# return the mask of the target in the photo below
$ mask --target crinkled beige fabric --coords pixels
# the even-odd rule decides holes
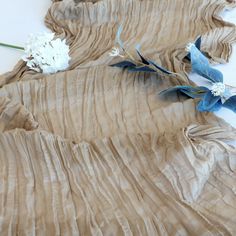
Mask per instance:
[[[122,38],[128,48],[133,49],[138,42],[144,55],[177,72],[189,70],[189,65],[183,59],[186,54],[184,50],[185,44],[192,41],[199,35],[203,35],[203,48],[213,61],[223,62],[227,61],[231,52],[231,45],[236,39],[235,27],[221,20],[218,15],[225,7],[232,7],[235,3],[222,0],[187,0],[152,0],[127,0],[73,1],[54,1],[46,16],[46,24],[62,38],[66,38],[71,48],[72,61],[68,70],[51,75],[39,74],[28,70],[23,62],[19,62],[13,71],[0,77],[0,235],[182,235],[236,235],[236,150],[226,143],[236,139],[236,130],[211,113],[200,113],[195,110],[195,101],[175,95],[168,98],[161,98],[157,93],[170,86],[184,82],[170,78],[165,78],[149,73],[131,73],[108,65],[113,62],[108,53],[114,44],[118,24],[123,24]]]

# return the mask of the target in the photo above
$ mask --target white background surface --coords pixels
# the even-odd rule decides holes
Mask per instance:
[[[10,1],[0,0],[0,42],[19,45],[24,47],[27,38],[30,33],[34,33],[41,32],[46,30],[48,31],[44,25],[44,17],[47,11],[51,4],[51,0],[16,0]],[[4,73],[13,69],[14,65],[18,62],[22,54],[20,50],[11,49],[2,47],[0,47],[0,74]]]
[[[44,17],[47,11],[51,4],[51,0],[22,0],[6,1],[0,0],[1,5],[0,12],[0,42],[3,42],[23,46],[27,38],[30,33],[35,33],[44,31],[48,31],[44,25]],[[4,73],[13,69],[14,65],[18,62],[22,54],[22,52],[18,50],[0,47],[0,74]],[[215,67],[223,72],[224,78],[225,83],[236,87],[236,44],[233,48],[233,54],[229,63],[225,65],[220,65]],[[236,128],[236,114],[229,110],[224,108],[222,108],[219,112],[215,113],[219,116],[223,118],[232,125]],[[236,9],[230,11],[226,11],[221,14],[224,19],[228,21],[232,22],[236,24]],[[192,76],[193,80],[196,82],[196,76]]]

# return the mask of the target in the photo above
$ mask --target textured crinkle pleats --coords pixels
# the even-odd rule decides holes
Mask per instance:
[[[30,112],[39,124],[40,128],[47,131],[75,141],[88,140],[98,138],[109,137],[121,133],[147,133],[155,131],[158,135],[165,132],[174,132],[180,128],[184,128],[191,124],[205,124],[228,127],[225,123],[210,113],[201,113],[196,111],[196,104],[194,100],[187,100],[180,96],[174,94],[169,97],[160,97],[159,92],[172,84],[173,78],[167,78],[161,79],[154,75],[147,73],[132,73],[118,69],[105,66],[99,67],[92,67],[88,69],[82,69],[59,73],[51,76],[45,76],[42,80],[24,81],[7,85],[0,89],[0,96],[7,97],[16,102],[23,103],[24,107]]]
[[[47,26],[58,35],[63,38],[66,38],[71,47],[70,53],[72,58],[70,65],[70,70],[77,68],[94,66],[99,65],[106,65],[112,63],[112,59],[107,54],[115,44],[115,37],[119,25],[123,25],[123,31],[121,36],[125,44],[128,49],[134,49],[136,44],[140,44],[142,53],[171,70],[178,72],[185,70],[185,63],[182,61],[186,54],[185,47],[187,43],[192,42],[199,36],[203,36],[203,47],[210,55],[213,59],[222,62],[228,59],[231,52],[231,43],[236,41],[235,30],[235,26],[220,19],[218,15],[225,7],[231,7],[235,3],[224,0],[216,0],[203,1],[197,0],[184,1],[180,0],[170,1],[147,0],[143,1],[137,0],[122,0],[118,1],[110,0],[102,0],[95,3],[90,2],[60,1],[54,2],[49,10],[45,20]],[[12,82],[19,78],[24,80],[41,77],[37,73],[27,70],[25,63],[21,61],[18,66],[20,69],[19,74],[11,73],[0,77],[0,85]]]
[[[203,44],[202,50],[204,50],[213,61],[221,63],[225,63],[229,61],[230,56],[232,52],[232,45],[235,41],[236,37],[236,27],[224,27],[224,30],[225,34],[222,33],[222,29],[216,28],[218,29],[213,30],[209,33],[204,36],[202,41],[206,43]],[[219,39],[217,40],[211,40],[213,39]]]
[[[1,220],[0,228],[1,234],[6,235],[8,231],[13,235],[54,235],[58,234],[65,235],[168,235],[234,235],[236,231],[232,223],[235,219],[234,210],[235,194],[231,193],[224,211],[227,217],[232,217],[226,222],[211,211],[211,207],[216,203],[213,196],[207,199],[208,205],[204,206],[204,199],[199,200],[200,204],[196,203],[192,206],[190,204],[196,196],[200,194],[211,170],[220,161],[219,166],[226,165],[228,161],[228,157],[224,155],[225,147],[217,145],[215,140],[206,139],[194,144],[189,138],[190,129],[175,134],[171,133],[159,136],[155,134],[137,135],[118,135],[110,138],[98,139],[91,142],[82,142],[75,144],[61,138],[45,132],[16,130],[0,134],[0,143],[3,148],[0,149],[0,166],[1,182],[0,201],[2,206],[0,210]],[[206,184],[204,188],[208,190],[203,196],[209,194],[211,188],[217,185],[227,189],[227,181],[222,183],[221,179],[217,178]],[[232,179],[233,172],[228,170],[224,172],[224,179]],[[203,127],[197,131],[211,133],[208,129]],[[201,146],[207,143],[207,147],[201,150]],[[227,200],[221,198],[217,192],[220,202]],[[12,148],[6,148],[10,144]]]
[[[1,132],[17,128],[22,128],[26,130],[33,130],[38,128],[38,123],[34,118],[31,112],[26,109],[20,102],[12,101],[9,98],[5,97],[0,97],[0,130]]]
[[[233,186],[236,173],[235,149],[225,143],[235,138],[236,134],[234,129],[213,115],[196,112],[193,100],[180,101],[172,103],[170,99],[157,100],[159,91],[172,80],[158,80],[155,75],[151,76],[145,73],[133,74],[112,68],[93,68],[60,73],[38,80],[18,82],[4,86],[0,91],[0,96],[6,98],[1,110],[8,111],[9,104],[18,104],[22,101],[27,112],[39,123],[38,131],[16,130],[0,133],[0,156],[2,181],[0,199],[4,206],[0,214],[3,220],[0,229],[3,234],[7,231],[31,235],[35,232],[40,235],[47,234],[91,235],[100,234],[167,235],[183,234],[198,235],[224,235],[236,233],[234,225],[234,212],[235,196],[228,188]],[[218,192],[217,197],[211,197],[212,183]],[[17,118],[14,113],[9,113],[8,121]],[[227,181],[222,184],[218,168]],[[224,218],[218,216],[225,205]],[[16,217],[11,222],[11,213],[14,209]],[[25,120],[25,116],[18,116],[22,119],[17,124]],[[218,207],[217,201],[221,201],[223,205]],[[217,179],[212,178],[212,174],[217,175]],[[112,77],[108,81],[106,74]]]
[[[182,97],[178,94],[167,97],[159,97],[159,91],[184,82],[173,78],[161,77],[155,74],[145,73],[133,73],[107,66],[114,61],[107,54],[114,45],[116,32],[119,25],[123,25],[122,39],[129,50],[139,43],[143,54],[168,68],[177,72],[190,69],[183,59],[186,54],[185,45],[202,35],[202,48],[213,61],[222,62],[227,61],[231,52],[231,45],[235,40],[235,26],[223,21],[217,16],[224,8],[234,6],[234,1],[216,0],[203,1],[197,0],[182,1],[140,0],[60,1],[54,0],[46,18],[46,24],[59,36],[66,39],[71,48],[70,52],[72,59],[68,71],[45,75],[28,70],[22,61],[17,64],[14,70],[0,77],[0,235],[182,235],[236,235],[236,193],[235,189],[236,171],[236,150],[226,143],[236,139],[236,130],[211,113],[201,113],[196,111],[196,101]]]
[[[224,8],[227,5],[225,0],[213,1],[183,1],[179,0],[175,1],[152,1],[122,0],[118,2],[110,0],[102,0],[94,4],[88,3],[74,4],[73,1],[65,1],[51,7],[46,18],[47,27],[58,27],[58,33],[61,34],[61,30],[65,30],[65,35],[77,37],[73,42],[74,46],[71,53],[83,55],[80,59],[76,58],[76,64],[72,64],[72,67],[84,66],[88,65],[109,63],[106,52],[114,45],[116,32],[119,25],[123,26],[122,38],[128,48],[134,48],[136,44],[140,44],[142,49],[146,55],[151,57],[170,69],[180,71],[180,64],[185,54],[184,48],[187,43],[195,40],[197,36],[207,34],[210,41],[203,41],[203,46],[210,47],[212,43],[219,44],[217,50],[222,52],[220,56],[227,57],[229,51],[221,43],[220,36],[229,43],[236,40],[235,35],[231,33],[236,29],[232,24],[222,21],[218,15]],[[208,33],[217,28],[220,32],[218,37],[213,36]],[[214,48],[210,48],[214,55]],[[87,53],[80,52],[86,49]],[[56,28],[51,29],[57,32]],[[225,27],[230,29],[225,31]],[[87,61],[86,57],[90,58]]]
[[[194,41],[199,35],[204,36],[203,44],[203,48],[210,52],[215,60],[220,53],[222,59],[227,60],[231,52],[230,45],[236,40],[235,31],[235,26],[222,20],[218,15],[225,7],[234,6],[234,2],[229,3],[225,0],[211,1],[184,1],[180,0],[174,1],[152,1],[122,0],[118,2],[110,0],[102,0],[95,4],[89,3],[84,3],[76,4],[72,1],[63,1],[51,7],[46,17],[46,24],[53,30],[64,36],[68,36],[69,40],[74,37],[76,37],[72,44],[71,55],[80,55],[72,58],[76,58],[71,64],[71,68],[97,65],[111,63],[107,53],[114,45],[117,28],[121,25],[123,26],[122,38],[127,48],[131,49],[140,43],[142,51],[147,55],[169,69],[179,72],[184,70],[182,61],[186,53],[184,49],[187,43]],[[218,30],[218,35],[210,32]],[[223,39],[227,46],[221,44]],[[214,41],[215,48],[211,46]]]

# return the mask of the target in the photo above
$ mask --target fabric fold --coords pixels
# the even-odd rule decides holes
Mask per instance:
[[[196,102],[193,100],[188,100],[178,95],[168,98],[161,98],[157,93],[174,83],[173,78],[158,78],[155,74],[141,73],[133,73],[106,66],[101,67],[93,67],[58,73],[54,75],[45,76],[40,80],[22,81],[4,86],[0,91],[0,96],[7,97],[13,101],[21,103],[33,114],[41,129],[75,141],[76,142],[97,138],[110,137],[116,134],[137,133],[150,133],[154,131],[159,135],[165,132],[179,132],[179,129],[184,128],[193,123],[197,125],[203,125],[222,126],[227,128],[229,126],[220,119],[210,113],[201,113],[196,110]],[[179,102],[173,102],[174,99]]]
[[[158,1],[122,0],[116,3],[112,0],[102,0],[95,3],[90,2],[75,2],[71,0],[67,1],[54,1],[45,18],[46,25],[58,36],[66,39],[71,48],[70,52],[72,59],[69,70],[112,64],[112,59],[108,57],[108,53],[115,44],[115,37],[119,25],[123,25],[122,39],[128,49],[134,49],[136,44],[140,44],[145,56],[150,58],[170,70],[181,73],[186,70],[187,65],[182,61],[186,54],[185,49],[186,43],[193,42],[199,36],[203,36],[203,42],[202,47],[210,55],[213,60],[221,63],[227,61],[232,51],[231,44],[236,41],[235,34],[235,26],[222,20],[217,15],[226,8],[230,8],[235,6],[235,2],[231,1],[221,0],[205,2],[192,0],[187,4],[180,0],[176,0],[174,4],[169,1]],[[38,74],[28,70],[25,64],[22,60],[13,72],[0,76],[0,86],[19,80],[26,80],[43,78]],[[142,13],[142,18],[138,16]],[[169,17],[170,14],[175,17]]]
[[[38,124],[33,117],[32,113],[29,112],[24,106],[17,102],[14,102],[9,99],[5,97],[0,97],[0,131],[2,132],[13,129],[18,128],[23,128],[27,130],[33,130],[37,128],[38,128]]]
[[[196,190],[200,191],[204,179],[208,185],[208,178],[215,164],[213,160],[216,153],[226,157],[217,143],[207,148],[210,156],[196,155],[196,151],[187,138],[184,138],[184,132],[174,135],[170,133],[159,137],[154,134],[136,135],[122,135],[75,144],[70,141],[43,131],[27,131],[17,129],[0,134],[0,144],[4,148],[0,150],[0,156],[1,164],[0,168],[1,178],[1,188],[0,201],[4,205],[0,210],[2,218],[0,228],[3,235],[9,230],[14,234],[20,233],[28,235],[37,234],[67,234],[74,235],[79,234],[86,235],[101,234],[108,235],[112,233],[116,235],[131,234],[151,235],[178,235],[191,233],[191,235],[227,235],[227,230],[233,234],[234,228],[225,229],[220,218],[209,219],[204,210],[196,202]],[[16,213],[14,221],[10,221],[13,209]],[[208,205],[215,203],[208,199]],[[193,199],[194,206],[189,205]],[[6,148],[11,143],[11,149]],[[175,155],[170,156],[173,151]],[[17,227],[14,222],[18,222]]]
[[[70,54],[72,58],[68,70],[51,75],[46,75],[30,71],[21,60],[12,72],[0,76],[0,235],[179,235],[236,235],[236,185],[236,149],[227,143],[236,138],[235,129],[213,114],[196,111],[196,101],[184,97],[178,94],[168,98],[163,98],[158,95],[161,90],[184,82],[150,73],[133,73],[108,66],[114,61],[107,54],[115,44],[116,31],[119,25],[123,25],[122,39],[131,52],[139,42],[143,54],[170,70],[183,73],[186,77],[186,83],[190,83],[185,72],[189,66],[183,59],[186,55],[185,46],[199,35],[203,36],[202,50],[214,61],[222,63],[228,60],[231,53],[231,46],[235,41],[235,26],[222,20],[218,15],[225,7],[233,7],[236,2],[223,0],[191,0],[187,1],[179,0],[166,1],[156,0],[110,0],[90,1],[54,0],[45,18],[45,23],[58,37],[65,38],[71,49]]]

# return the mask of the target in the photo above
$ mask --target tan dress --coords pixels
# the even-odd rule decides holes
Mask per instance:
[[[201,34],[203,38],[203,48],[214,61],[221,62],[227,61],[231,52],[231,45],[236,39],[236,30],[234,26],[221,20],[218,15],[226,7],[231,8],[236,3],[223,0],[127,0],[74,1],[65,0],[53,2],[45,18],[46,25],[70,44],[72,58],[69,70],[51,75],[44,75],[28,70],[21,60],[12,72],[0,76],[0,235],[171,235],[215,235],[236,235],[236,150],[227,142],[236,139],[236,130],[211,113],[201,113],[195,110],[195,101],[177,95],[167,99],[160,98],[158,92],[170,86],[184,82],[170,78],[165,78],[149,73],[133,73],[108,66],[115,60],[107,55],[115,43],[115,37],[118,26],[123,25],[122,38],[127,48],[132,51],[136,44],[141,44],[141,53],[171,70],[178,72],[189,71],[189,65],[182,59],[186,56],[185,45]],[[185,84],[190,83],[185,73]]]

